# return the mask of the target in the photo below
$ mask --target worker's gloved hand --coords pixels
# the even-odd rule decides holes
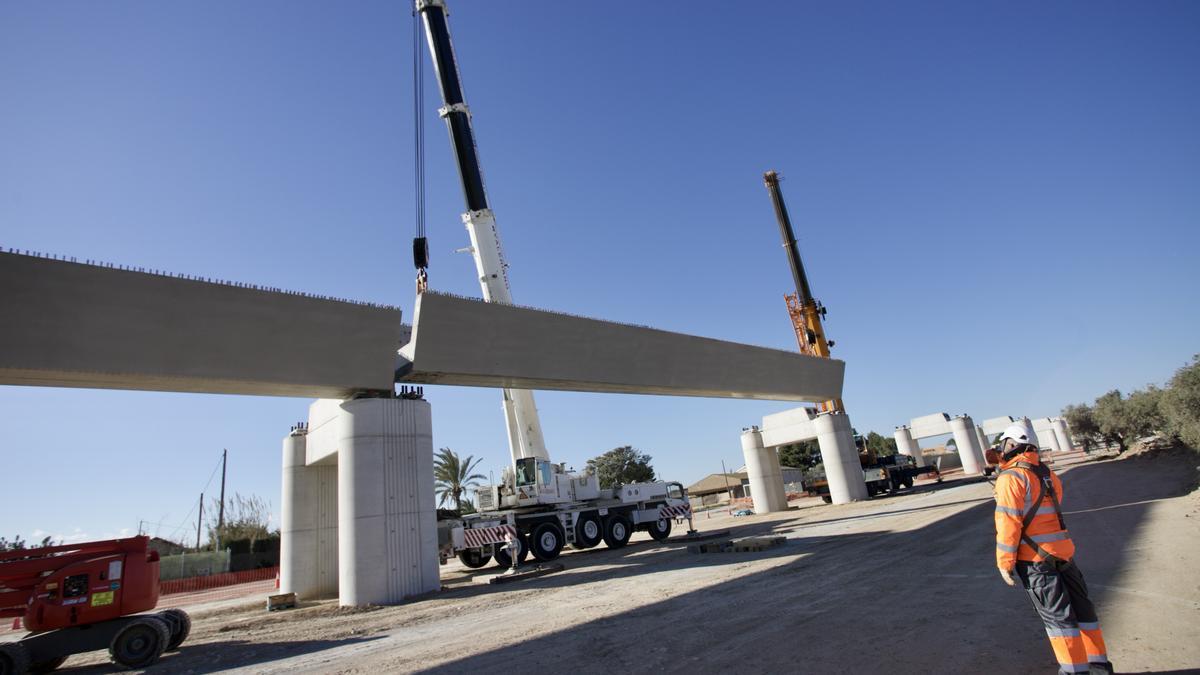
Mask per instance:
[[[1015,586],[1015,581],[1012,572],[1012,570],[1000,569],[999,572],[1002,578],[1008,586]]]

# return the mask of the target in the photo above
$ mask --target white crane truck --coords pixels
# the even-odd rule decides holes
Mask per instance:
[[[513,465],[503,473],[501,483],[476,490],[479,513],[439,521],[439,552],[443,563],[456,554],[468,567],[484,567],[493,557],[502,566],[512,565],[509,542],[515,542],[518,562],[530,553],[543,562],[557,557],[565,544],[587,549],[603,541],[611,548],[623,547],[636,529],[645,529],[656,539],[666,539],[675,520],[691,519],[690,503],[680,482],[637,483],[601,490],[594,475],[566,473],[562,465],[553,464],[546,449],[533,394],[526,390],[504,389],[503,404]],[[494,217],[487,198],[469,110],[466,104],[449,30],[445,0],[415,0],[415,11],[424,29],[444,105],[437,111],[447,124],[467,208],[463,218],[485,302],[513,303]],[[419,292],[425,289],[428,252],[420,204],[424,201],[418,194],[418,234],[413,247]],[[420,110],[422,96],[419,78],[415,78],[415,103]],[[424,151],[418,127],[418,164]],[[422,184],[422,168],[418,166],[418,185]]]
[[[685,489],[678,482],[651,482],[627,484],[614,488],[600,489],[596,475],[567,473],[562,467],[545,460],[529,457],[516,459],[514,472],[506,470],[500,484],[477,488],[475,494],[479,512],[462,517],[439,521],[439,551],[443,563],[455,554],[467,567],[480,568],[493,559],[503,568],[513,564],[511,542],[516,542],[517,562],[522,562],[530,552],[538,561],[554,560],[567,544],[577,549],[587,549],[603,542],[610,548],[623,548],[636,530],[646,530],[654,540],[664,540],[670,535],[674,520],[691,520],[691,512]]]

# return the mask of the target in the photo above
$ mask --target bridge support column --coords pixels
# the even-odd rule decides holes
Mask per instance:
[[[981,454],[984,459],[984,464],[986,464],[986,455],[984,454],[991,446],[985,434],[980,426],[976,426],[975,431]]]
[[[972,420],[969,416],[964,415],[949,419],[949,423],[961,461],[965,475],[976,475],[981,473],[984,463],[982,449],[979,445],[979,438]]]
[[[902,426],[897,428],[894,435],[898,451],[901,454],[913,457],[917,466],[925,466],[926,462],[918,443],[913,437],[911,433],[911,429],[907,426]]]
[[[851,425],[847,415],[839,413],[819,414],[813,421],[833,504],[840,504],[867,499],[868,497],[858,452],[853,440]]]
[[[426,401],[388,398],[367,398],[343,401],[337,423],[339,596],[341,606],[360,606],[370,604],[396,604],[408,597],[440,589],[436,523],[430,405]]]
[[[1059,418],[1054,420],[1052,424],[1055,434],[1058,438],[1061,450],[1066,451],[1070,451],[1074,449],[1073,439],[1071,437],[1065,420]]]
[[[747,469],[748,479],[755,512],[759,514],[784,511],[788,508],[778,453],[775,447],[763,447],[762,432],[755,427],[742,433],[741,442]]]
[[[301,599],[316,599],[336,596],[338,591],[337,466],[333,464],[306,466],[307,437],[305,428],[295,430],[283,440],[282,491],[281,509],[280,592],[294,592]]]

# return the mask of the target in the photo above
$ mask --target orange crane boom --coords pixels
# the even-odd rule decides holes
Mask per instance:
[[[830,358],[830,348],[835,344],[826,338],[822,322],[827,310],[812,294],[799,252],[791,222],[780,191],[778,173],[773,170],[764,173],[764,181],[772,200],[788,260],[796,286],[796,293],[784,295],[784,299],[795,330],[801,353],[821,358]],[[819,403],[818,410],[822,412],[844,412],[844,407],[840,398]]]

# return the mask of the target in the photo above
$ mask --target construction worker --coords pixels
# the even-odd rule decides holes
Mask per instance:
[[[1089,598],[1084,578],[1073,560],[1075,549],[1061,512],[1062,485],[1058,476],[1040,462],[1036,437],[1031,429],[1021,423],[1005,428],[1000,441],[1000,469],[995,486],[996,562],[1003,580],[1010,586],[1015,586],[1014,570],[1027,591],[1045,627],[1061,673],[1112,673],[1095,607]]]

